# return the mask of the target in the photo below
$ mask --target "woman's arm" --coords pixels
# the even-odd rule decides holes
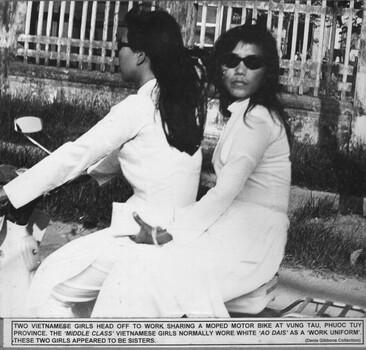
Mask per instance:
[[[122,170],[119,162],[118,155],[121,148],[117,148],[117,149],[108,154],[108,155],[96,163],[91,166],[87,169],[87,174],[91,177],[96,180],[99,186],[103,186],[113,179],[116,175],[122,174]]]
[[[165,230],[158,227],[154,229],[157,234],[157,243],[162,245],[174,239],[175,243],[183,244],[198,236],[210,227],[228,208],[240,192],[256,166],[261,160],[271,140],[273,122],[257,120],[241,125],[240,130],[236,130],[235,134],[226,139],[226,143],[232,141],[230,151],[218,177],[216,185],[210,190],[186,213]],[[134,213],[134,217],[140,228],[140,233],[134,241],[137,243],[153,244],[153,228]]]
[[[179,243],[184,242],[200,235],[212,225],[229,208],[233,201],[242,190],[246,182],[262,158],[271,141],[272,129],[273,122],[269,116],[257,116],[254,109],[248,117],[246,123],[242,122],[239,127],[232,131],[234,133],[226,138],[225,142],[232,142],[228,155],[218,176],[216,185],[203,196],[199,202],[195,203],[192,208],[175,222],[172,226],[166,229],[172,235],[175,242]]]
[[[86,133],[74,142],[68,142],[30,169],[16,178],[4,187],[5,192],[13,206],[18,208],[28,203],[38,197],[76,177],[87,168],[135,136],[143,126],[147,124],[149,120],[149,111],[151,115],[151,100],[147,98],[142,99],[138,96],[134,95],[127,98],[119,104],[111,109],[110,113]]]

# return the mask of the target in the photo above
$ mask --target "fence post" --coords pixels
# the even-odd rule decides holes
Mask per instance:
[[[329,97],[330,95],[330,90],[332,78],[332,69],[334,62],[334,49],[336,37],[337,24],[338,8],[338,0],[334,0],[334,3],[330,6],[332,6],[332,22],[331,31],[330,46],[328,56],[328,64],[326,72],[326,96]]]
[[[158,4],[159,7],[163,8],[175,18],[181,27],[184,45],[190,48],[194,45],[194,39],[195,29],[197,17],[197,8],[193,1],[159,1]]]
[[[357,74],[356,79],[355,89],[354,106],[356,119],[362,116],[366,118],[366,1],[364,1],[362,11],[363,9],[363,18],[360,36],[360,43],[358,57]]]

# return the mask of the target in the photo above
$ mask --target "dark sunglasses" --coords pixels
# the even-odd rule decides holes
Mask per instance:
[[[223,61],[223,65],[224,65],[228,68],[233,68],[237,67],[240,63],[241,62],[243,62],[246,67],[251,70],[256,70],[264,66],[265,63],[263,57],[258,55],[249,55],[243,58],[240,57],[235,54],[231,53],[226,56]]]
[[[132,46],[128,43],[121,40],[120,39],[117,43],[117,48],[119,52],[123,47],[130,47]]]

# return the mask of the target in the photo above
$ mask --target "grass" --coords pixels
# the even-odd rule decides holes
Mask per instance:
[[[65,142],[74,140],[96,123],[109,109],[105,106],[86,106],[76,102],[70,103],[60,100],[48,103],[32,99],[13,98],[9,96],[3,96],[0,100],[0,119],[1,123],[0,138],[4,143],[0,145],[0,163],[29,168],[41,160],[46,154],[31,147],[24,147],[31,145],[24,136],[14,131],[13,121],[15,117],[30,115],[40,116],[43,120],[44,129],[33,137],[48,149],[54,150]],[[112,201],[126,201],[132,194],[131,186],[120,176],[104,188],[100,188],[92,181],[82,184],[73,184],[65,185],[40,200],[39,206],[47,210],[53,219],[58,219],[66,222],[74,221],[87,216],[102,225],[109,225]],[[19,147],[14,145],[22,145]]]
[[[92,180],[82,184],[71,184],[65,185],[59,188],[56,193],[45,197],[40,204],[53,218],[63,221],[68,222],[82,221],[87,220],[86,225],[104,227],[109,226],[111,217],[112,202],[125,202],[132,194],[132,190],[130,186],[123,177],[118,177],[106,186],[101,188]]]
[[[362,239],[355,238],[357,232],[347,235],[341,235],[336,227],[337,212],[331,199],[319,199],[311,198],[293,213],[290,218],[289,237],[286,252],[285,265],[302,266],[312,269],[332,271],[366,277],[366,265],[350,266],[350,254],[357,249],[366,248],[366,244]],[[106,106],[84,106],[77,103],[67,103],[60,101],[49,103],[41,103],[34,100],[24,100],[3,96],[0,101],[0,140],[22,145],[29,144],[22,136],[13,131],[13,119],[18,116],[27,115],[41,116],[44,121],[44,131],[36,135],[36,139],[50,149],[55,149],[63,143],[75,139],[98,121],[107,111]],[[72,222],[87,217],[91,225],[98,223],[99,227],[110,225],[111,207],[113,201],[125,202],[132,194],[131,188],[123,177],[119,177],[101,189],[92,180],[82,184],[73,184],[65,185],[41,199],[39,205],[49,213],[52,218],[67,222]],[[366,156],[362,150],[355,152],[343,152],[337,157],[338,162],[325,151],[314,145],[295,142],[292,148],[292,184],[314,190],[337,192],[340,187],[340,176],[344,179],[349,179],[355,169],[366,172]],[[0,163],[11,164],[20,167],[30,167],[44,157],[42,153],[32,151],[22,146],[15,149],[10,145],[5,145],[0,143]],[[211,158],[215,143],[205,139],[203,171],[212,171]],[[364,175],[352,182],[359,193],[364,193]],[[342,166],[348,162],[356,165],[352,167]]]
[[[28,168],[32,166],[42,159],[43,155],[38,152],[32,152],[30,148],[22,147],[18,147],[5,143],[0,143],[0,164],[8,164],[13,165],[19,167],[24,167]]]
[[[309,189],[332,192],[337,192],[338,181],[332,160],[327,153],[323,151],[316,145],[308,143],[302,143],[294,140],[291,151],[292,173],[292,184],[301,187],[305,187]]]
[[[77,102],[66,103],[62,100],[46,103],[30,99],[24,100],[3,95],[0,101],[0,119],[1,123],[0,134],[0,140],[21,144],[27,143],[22,135],[14,131],[13,122],[15,117],[27,115],[35,115],[41,117],[44,122],[44,130],[36,135],[36,139],[48,149],[54,150],[65,142],[74,140],[91,127],[107,113],[108,106],[85,105]],[[305,187],[312,190],[335,192],[343,190],[353,195],[359,194],[364,196],[366,192],[366,151],[361,147],[348,151],[340,151],[333,154],[313,144],[298,142],[294,141],[291,152],[292,170],[292,184],[301,187]],[[213,171],[211,163],[212,153],[216,143],[212,140],[206,139],[204,143],[204,154],[203,171]],[[16,154],[11,163],[18,161]],[[24,156],[18,155],[28,163]]]
[[[13,121],[15,117],[30,115],[34,115],[42,118],[44,129],[34,137],[38,141],[50,150],[54,150],[66,142],[74,140],[86,131],[108,112],[108,106],[94,106],[84,105],[77,102],[66,103],[63,99],[52,102],[41,102],[35,99],[25,99],[3,96],[0,100],[0,119],[1,123],[0,134],[0,140],[21,146],[17,148],[5,143],[0,146],[0,163],[29,168],[42,159],[46,154],[31,147],[23,147],[30,144],[24,136],[14,131]],[[109,224],[111,213],[111,206],[113,201],[126,201],[132,194],[132,189],[123,177],[119,177],[103,188],[99,188],[92,180],[83,184],[73,184],[65,185],[41,199],[39,206],[47,210],[52,218],[67,222],[77,220],[83,217],[91,218],[100,225],[104,226]]]
[[[324,149],[315,144],[303,143],[294,141],[291,154],[292,168],[292,183],[297,186],[304,187],[315,190],[341,193],[348,195],[366,197],[366,170],[366,150],[364,146],[355,144],[352,148],[330,152],[326,149]]]
[[[122,176],[118,176],[105,186],[100,188],[94,180],[90,180],[83,183],[74,183],[66,184],[54,190],[48,195],[41,197],[39,201],[38,206],[48,212],[53,219],[65,222],[71,222],[79,220],[86,217],[96,223],[101,227],[108,226],[110,222],[112,202],[125,202],[132,194],[132,189],[128,183]],[[31,152],[20,148],[21,151],[15,152],[9,145],[0,147],[0,158],[2,164],[10,164],[19,167],[25,167],[29,168],[44,157],[38,152]]]
[[[61,99],[51,102],[42,102],[31,98],[23,99],[6,95],[1,97],[0,102],[0,119],[1,123],[0,134],[0,140],[12,142],[18,144],[25,144],[24,136],[14,131],[14,118],[22,116],[34,115],[43,119],[44,130],[37,134],[36,139],[47,148],[54,150],[65,142],[74,140],[81,135],[105,115],[109,111],[106,106],[85,105],[76,101],[67,103]]]
[[[328,197],[321,198],[311,198],[300,207],[296,209],[290,217],[290,228],[288,234],[288,242],[286,247],[285,266],[302,266],[311,269],[320,271],[335,272],[340,274],[353,275],[366,278],[366,264],[361,264],[351,265],[350,260],[350,256],[355,250],[363,248],[366,252],[366,239],[361,236],[356,227],[352,232],[342,233],[337,229],[337,220],[338,213],[334,205],[334,198]]]

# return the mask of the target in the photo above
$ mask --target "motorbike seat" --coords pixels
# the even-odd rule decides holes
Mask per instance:
[[[225,303],[226,308],[230,314],[235,314],[256,315],[260,313],[269,303],[275,299],[276,295],[276,289],[278,282],[278,275],[276,274],[271,280],[253,291],[249,293],[236,298],[229,301]]]

